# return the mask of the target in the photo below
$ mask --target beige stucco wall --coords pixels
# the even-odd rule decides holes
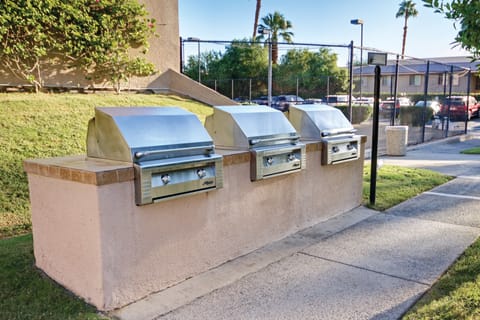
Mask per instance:
[[[134,185],[131,175],[131,164],[122,164],[112,169],[111,164],[81,156],[27,161],[25,165],[29,181],[36,265],[61,284],[102,310],[110,310],[127,304],[240,256],[297,231],[361,205],[363,159],[331,166],[320,166],[320,143],[307,144],[307,168],[300,172],[254,182],[250,181],[250,154],[245,152],[224,155],[224,188],[143,206],[134,205]]]

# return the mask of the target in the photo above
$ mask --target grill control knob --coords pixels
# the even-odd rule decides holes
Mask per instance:
[[[339,147],[337,146],[333,146],[332,148],[332,152],[336,153],[337,152],[339,151]]]
[[[162,175],[161,178],[162,182],[166,185],[167,184],[171,181],[171,179],[170,175],[166,174],[164,175]]]
[[[267,156],[266,161],[268,165],[272,165],[273,163],[273,158],[272,157],[268,157]]]
[[[198,177],[201,179],[205,177],[206,175],[207,174],[205,169],[198,169],[197,172]]]
[[[347,147],[348,150],[352,150],[354,147],[350,144],[348,144]]]
[[[289,162],[297,160],[296,159],[295,154],[291,153],[289,154],[288,155],[287,161]]]

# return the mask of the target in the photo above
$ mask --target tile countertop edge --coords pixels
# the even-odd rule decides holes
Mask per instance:
[[[82,155],[69,156],[40,159],[28,159],[23,162],[24,171],[28,174],[34,174],[42,176],[94,185],[98,186],[134,180],[134,169],[132,163],[92,158]]]
[[[34,174],[42,176],[94,185],[98,186],[129,181],[134,180],[134,169],[132,163],[104,159],[92,158],[85,155],[73,155],[69,156],[40,159],[26,159],[23,163],[23,168],[27,174]],[[250,161],[250,152],[246,150],[237,151],[233,150],[222,150],[216,149],[216,153],[223,155],[223,163],[225,166],[237,164]],[[321,150],[321,143],[317,141],[303,141],[306,145],[306,152],[312,152]],[[361,143],[365,143],[366,137],[362,136]]]

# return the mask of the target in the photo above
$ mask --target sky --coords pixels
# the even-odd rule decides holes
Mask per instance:
[[[360,46],[361,34],[361,26],[349,23],[353,19],[360,19],[364,20],[363,33],[363,46],[394,53],[401,53],[404,18],[394,18],[402,0],[262,0],[260,19],[270,13],[277,11],[292,22],[293,41],[297,43],[333,44],[347,45],[353,40],[355,46]],[[194,37],[203,40],[224,40],[243,39],[252,37],[256,0],[179,0],[179,20],[180,34],[182,38]],[[468,55],[467,51],[451,47],[457,32],[452,21],[445,19],[442,14],[435,13],[432,9],[424,7],[422,1],[416,0],[416,7],[419,12],[418,17],[408,19],[407,41],[405,55],[419,58],[429,58]],[[347,65],[348,49],[331,49],[339,56],[338,65]],[[197,44],[185,43],[185,56],[197,55]],[[209,45],[200,43],[201,51],[208,50],[224,51],[225,45]],[[356,50],[354,60],[359,60],[360,50]]]

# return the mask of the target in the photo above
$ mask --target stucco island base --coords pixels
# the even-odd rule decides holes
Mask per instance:
[[[25,161],[24,167],[28,175],[32,216],[35,264],[56,281],[101,310],[110,310],[120,307],[175,284],[293,233],[347,211],[361,204],[365,137],[362,141],[362,155],[359,160],[328,166],[320,166],[320,143],[307,143],[307,168],[300,172],[254,182],[250,182],[250,154],[246,152],[229,152],[224,154],[224,188],[144,206],[136,206],[134,200],[133,168],[131,164],[76,156]]]

